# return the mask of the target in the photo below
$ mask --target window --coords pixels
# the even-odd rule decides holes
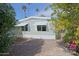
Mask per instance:
[[[22,31],[24,31],[24,26],[21,26]]]
[[[46,31],[46,25],[43,25],[42,27],[42,31]]]
[[[37,31],[46,31],[46,25],[37,25]]]
[[[28,24],[24,26],[21,26],[23,32],[24,31],[28,31]]]
[[[37,30],[40,31],[41,31],[41,25],[37,25]]]
[[[28,31],[28,25],[29,24],[25,25],[25,31]]]

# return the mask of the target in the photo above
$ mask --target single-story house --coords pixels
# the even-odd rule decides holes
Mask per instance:
[[[56,39],[55,32],[55,26],[51,23],[53,22],[48,21],[52,18],[50,17],[44,17],[30,16],[32,17],[23,18],[25,19],[18,20],[17,24],[15,25],[17,29],[17,36],[20,37],[27,38],[31,38],[44,39]]]

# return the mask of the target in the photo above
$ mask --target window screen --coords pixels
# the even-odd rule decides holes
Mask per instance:
[[[43,25],[42,27],[42,31],[46,31],[46,25]]]
[[[28,25],[29,24],[25,25],[25,31],[28,31]]]
[[[28,24],[24,26],[21,26],[23,32],[24,31],[28,31]]]
[[[41,25],[37,25],[37,30],[40,31],[41,31]]]
[[[21,26],[22,31],[24,31],[24,26]]]
[[[46,25],[37,25],[37,31],[46,31]]]

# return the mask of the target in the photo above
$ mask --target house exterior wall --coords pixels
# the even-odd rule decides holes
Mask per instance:
[[[46,39],[55,39],[55,35],[54,26],[49,22],[47,21],[49,20],[37,19],[31,19],[33,20],[25,21],[24,22],[24,23],[28,23],[29,27],[29,31],[22,31],[22,34],[24,38],[33,38]],[[37,25],[47,25],[47,31],[37,31]]]

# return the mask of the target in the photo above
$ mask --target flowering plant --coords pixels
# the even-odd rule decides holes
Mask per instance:
[[[69,49],[72,50],[76,50],[77,46],[76,42],[77,41],[73,40],[70,42]]]

